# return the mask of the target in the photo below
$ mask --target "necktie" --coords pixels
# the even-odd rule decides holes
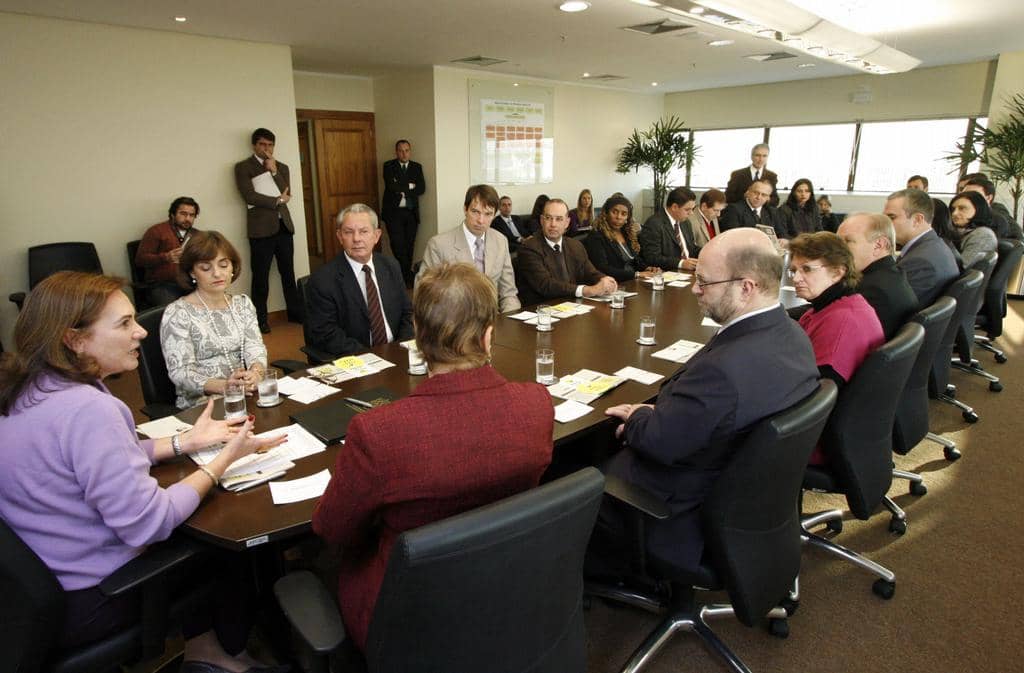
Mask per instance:
[[[681,258],[689,258],[688,250],[678,222],[676,222],[674,226],[675,226],[675,233],[677,241],[680,247],[681,253]]]
[[[363,271],[365,275],[367,304],[370,320],[370,324],[372,341],[371,346],[382,344],[387,342],[387,335],[378,292],[377,288],[374,282],[372,270],[368,265],[363,265]]]
[[[477,269],[482,273],[484,273],[484,237],[476,237],[474,245],[474,252],[473,256]]]
[[[708,234],[709,240],[715,237],[715,229],[713,223],[707,220],[705,222]]]
[[[761,177],[761,172],[759,169],[755,171],[755,180],[759,180]]]
[[[561,251],[561,247],[558,243],[553,246],[557,261],[556,269],[561,280],[565,282],[569,282],[569,276],[564,256]]]
[[[752,212],[755,222],[760,223],[762,222],[761,217],[757,209],[752,209]]]
[[[519,238],[520,236],[519,232],[514,223],[512,217],[506,218],[506,222],[510,230],[514,237]]]

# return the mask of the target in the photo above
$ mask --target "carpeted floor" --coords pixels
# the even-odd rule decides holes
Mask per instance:
[[[905,457],[896,457],[898,467],[925,473],[928,494],[919,498],[907,494],[905,481],[896,481],[891,492],[908,513],[909,531],[900,538],[888,532],[889,515],[881,511],[867,522],[848,519],[838,541],[890,568],[897,576],[896,596],[885,602],[870,591],[874,576],[816,550],[805,553],[801,575],[802,600],[799,611],[790,619],[791,636],[781,641],[761,629],[748,629],[730,618],[714,622],[713,627],[753,671],[853,673],[891,671],[926,671],[930,672],[1017,671],[1023,668],[1015,641],[1024,628],[1024,611],[1020,606],[1024,585],[1018,563],[1024,555],[1021,531],[1024,471],[1018,453],[1024,433],[1022,383],[1024,375],[1024,301],[1012,301],[1004,335],[1000,340],[1010,362],[995,365],[989,353],[979,355],[984,367],[1002,377],[1006,390],[998,394],[989,392],[985,381],[955,371],[952,376],[960,398],[975,407],[982,419],[975,425],[964,424],[957,409],[932,402],[931,429],[954,439],[964,454],[957,463],[946,463],[940,446],[925,442]],[[586,617],[590,673],[616,672],[657,622],[656,616],[630,608],[616,608],[596,599]],[[693,635],[678,634],[647,669],[651,673],[677,671],[717,673],[725,669]],[[300,358],[301,326],[273,321],[273,332],[265,339],[272,358]],[[135,410],[142,405],[135,373],[111,382],[111,389]],[[806,512],[846,505],[840,498],[811,495],[805,501]]]

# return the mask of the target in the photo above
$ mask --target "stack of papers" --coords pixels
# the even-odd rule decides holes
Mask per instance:
[[[340,391],[336,388],[332,387],[308,377],[295,378],[285,377],[278,380],[279,393],[289,396],[291,400],[304,404],[308,404]]]
[[[667,283],[668,288],[669,287],[684,288],[689,286],[691,282],[681,280],[677,280]]]
[[[583,315],[593,310],[595,307],[586,304],[570,302],[563,302],[553,306],[547,307],[551,312],[553,317],[564,318],[568,318],[577,315]]]
[[[665,377],[655,372],[646,371],[632,366],[627,366],[614,373],[614,375],[627,379],[633,380],[646,385],[652,384]]]
[[[273,503],[277,505],[291,503],[320,497],[325,491],[329,483],[331,474],[325,469],[320,472],[310,476],[298,479],[287,481],[272,482],[269,485]]]
[[[686,340],[679,340],[666,348],[652,354],[652,356],[678,363],[684,363],[687,361],[705,345],[703,344]]]
[[[692,274],[670,271],[666,271],[662,273],[663,280],[666,284],[670,284],[675,281],[692,280]],[[648,283],[653,283],[653,279],[647,278],[642,281]]]
[[[559,382],[548,387],[548,391],[552,396],[585,404],[593,402],[606,392],[621,384],[625,379],[619,376],[609,375],[586,369],[582,369],[574,374],[563,376]]]
[[[587,405],[573,400],[568,400],[554,407],[555,415],[555,420],[561,423],[567,423],[577,419],[593,411],[593,407]]]
[[[325,444],[297,424],[258,434],[257,437],[264,437],[287,433],[287,442],[264,453],[251,454],[232,463],[221,478],[220,483],[225,489],[237,492],[268,481],[284,474],[294,465],[293,461],[325,450]],[[199,465],[206,465],[218,455],[223,446],[216,446],[190,454],[190,458]]]
[[[601,295],[603,296],[589,297],[585,298],[592,301],[603,302],[611,302],[612,298],[611,295]],[[624,298],[629,298],[637,295],[637,292],[623,292]]]
[[[186,422],[182,421],[174,416],[169,416],[141,424],[137,426],[137,431],[152,439],[158,439],[172,436],[190,430],[193,426]]]
[[[334,384],[374,374],[396,365],[372,353],[367,353],[357,356],[348,356],[342,357],[329,364],[323,365],[309,369],[309,373],[327,383]]]

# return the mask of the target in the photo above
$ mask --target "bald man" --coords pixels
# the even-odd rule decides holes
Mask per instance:
[[[609,473],[640,485],[666,501],[672,512],[668,519],[647,523],[647,545],[649,552],[684,568],[697,569],[704,544],[698,515],[702,500],[730,458],[736,437],[757,422],[799,402],[818,389],[818,371],[810,341],[797,323],[788,317],[778,300],[782,261],[768,237],[757,229],[743,228],[721,232],[700,251],[692,289],[704,314],[722,325],[716,336],[663,385],[655,404],[620,405],[606,409],[606,414],[624,422],[617,432],[625,438],[627,446],[609,465]],[[602,511],[604,534],[616,536],[621,529],[613,513]]]

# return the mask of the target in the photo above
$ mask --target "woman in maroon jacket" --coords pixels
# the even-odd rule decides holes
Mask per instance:
[[[415,287],[413,313],[416,342],[428,365],[430,377],[405,398],[358,415],[350,425],[330,483],[313,516],[313,529],[330,544],[342,547],[338,594],[344,624],[355,645],[364,650],[375,603],[394,541],[400,533],[506,497],[536,486],[552,457],[553,409],[549,393],[538,383],[509,383],[488,364],[498,306],[495,285],[469,264],[446,264],[426,272]]]

